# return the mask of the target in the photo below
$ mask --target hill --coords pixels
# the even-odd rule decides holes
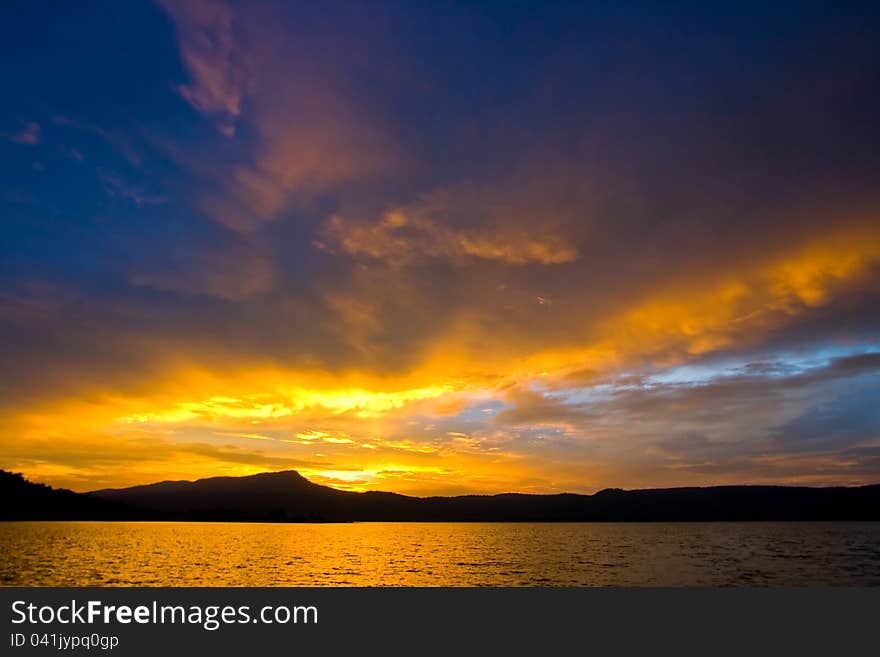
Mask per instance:
[[[120,501],[102,499],[98,497],[78,493],[65,489],[58,489],[42,484],[28,481],[21,474],[0,470],[0,520],[116,520],[147,519],[157,515],[140,509],[134,508]]]
[[[28,481],[22,475],[0,470],[0,520],[158,520],[295,522],[398,521],[676,521],[835,520],[880,520],[880,486],[814,488],[775,486],[730,486],[632,490],[610,489],[591,495],[565,494],[547,495],[509,494],[444,497],[414,497],[384,492],[348,492],[316,484],[292,470],[241,477],[216,477],[192,481],[170,481],[127,488],[78,493]]]
[[[118,502],[171,517],[201,520],[349,521],[740,521],[763,520],[880,520],[880,486],[814,488],[774,486],[734,486],[633,490],[610,489],[591,495],[566,494],[546,495],[512,494],[420,498],[382,492],[347,492],[312,483],[294,470],[241,477],[217,477],[193,481],[163,482],[144,486],[96,491],[89,496],[106,501]]]

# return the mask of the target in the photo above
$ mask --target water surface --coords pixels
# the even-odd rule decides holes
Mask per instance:
[[[304,524],[75,522],[0,522],[0,584],[32,586],[656,586],[733,586],[880,585],[880,523],[388,523]]]

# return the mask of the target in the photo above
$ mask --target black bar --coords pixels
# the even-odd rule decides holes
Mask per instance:
[[[466,654],[650,654],[673,651],[706,654],[725,652],[796,654],[801,653],[854,654],[874,644],[880,589],[845,588],[799,589],[520,589],[192,588],[0,588],[4,626],[0,654],[25,656],[57,653],[130,655],[185,654],[236,655],[256,650],[282,654],[354,654],[377,655],[437,653]],[[163,607],[184,606],[190,622],[155,623],[151,614]],[[73,602],[85,621],[72,624],[19,622],[30,613],[49,621],[57,611],[66,620]],[[279,607],[299,609],[297,622],[274,616]],[[93,623],[85,622],[89,600],[101,602]],[[249,615],[262,615],[272,623],[239,616],[240,607],[247,606]],[[136,612],[144,622],[119,623],[118,613],[130,620]],[[229,624],[219,621],[224,606],[237,610],[228,614]],[[132,608],[132,612],[119,612],[120,605]],[[69,649],[76,636],[81,646]]]

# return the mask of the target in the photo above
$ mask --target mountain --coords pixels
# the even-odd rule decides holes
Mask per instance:
[[[111,520],[148,519],[157,515],[148,511],[132,507],[120,501],[108,500],[28,481],[21,474],[0,470],[0,499],[3,503],[0,507],[0,520]]]
[[[781,520],[880,520],[880,486],[814,488],[773,486],[734,486],[633,490],[608,489],[592,495],[565,494],[547,495],[511,494],[421,498],[382,492],[347,492],[312,483],[294,470],[241,477],[217,477],[193,481],[173,481],[121,489],[100,490],[89,494],[89,498],[120,503],[175,519],[210,520],[273,521],[716,521]]]
[[[609,489],[590,495],[564,494],[550,495],[509,494],[419,498],[384,492],[351,493],[312,483],[294,470],[241,477],[217,477],[193,481],[170,481],[141,486],[79,493],[27,481],[22,475],[0,470],[0,520],[193,520],[309,522],[380,521],[734,521],[763,520],[880,520],[880,486],[818,488],[771,486],[734,486],[633,490]]]

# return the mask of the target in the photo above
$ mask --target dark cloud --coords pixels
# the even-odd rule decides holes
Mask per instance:
[[[539,425],[563,425],[570,422],[584,423],[596,416],[591,411],[591,405],[584,403],[570,403],[562,399],[529,389],[518,389],[507,393],[505,399],[512,406],[503,410],[494,416],[494,421],[502,426]]]
[[[862,387],[850,386],[832,396],[819,400],[801,415],[782,425],[774,428],[774,439],[783,450],[799,452],[821,450],[840,449],[880,439],[880,382],[876,379],[865,383]]]

